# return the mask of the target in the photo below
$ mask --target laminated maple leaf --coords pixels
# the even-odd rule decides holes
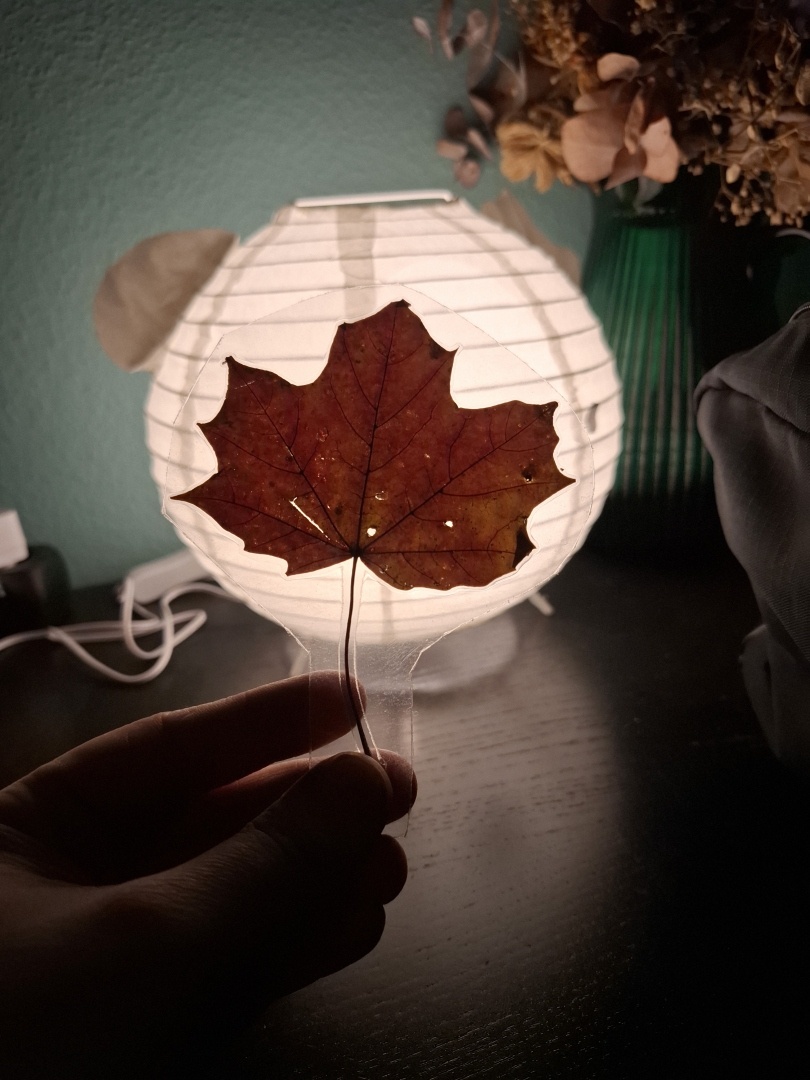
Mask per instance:
[[[243,542],[247,551],[277,556],[286,561],[288,575],[314,571],[348,560],[361,561],[384,581],[400,590],[423,586],[445,591],[459,585],[482,586],[513,570],[533,548],[525,525],[534,506],[574,481],[559,472],[552,456],[558,440],[552,423],[556,402],[541,405],[512,401],[479,409],[460,408],[450,396],[450,380],[454,354],[437,344],[405,301],[398,301],[365,319],[338,327],[325,368],[313,383],[298,387],[271,371],[249,367],[228,356],[228,388],[218,416],[200,427],[217,456],[218,470],[195,489],[174,497],[196,505]]]

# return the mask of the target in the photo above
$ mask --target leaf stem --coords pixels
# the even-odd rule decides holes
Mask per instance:
[[[353,716],[363,750],[366,755],[373,756],[363,724],[363,706],[356,683],[350,678],[350,641],[354,611],[357,568],[359,560],[356,554],[352,560],[352,565],[349,592],[349,602],[343,642],[344,692],[349,709]]]

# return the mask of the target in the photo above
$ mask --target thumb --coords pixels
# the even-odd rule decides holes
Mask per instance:
[[[128,891],[136,910],[147,910],[142,933],[133,935],[131,918],[125,932],[142,965],[159,956],[159,966],[173,988],[192,999],[231,997],[237,987],[239,999],[247,994],[264,999],[285,992],[359,958],[377,943],[384,921],[382,902],[368,883],[375,877],[367,872],[375,857],[391,860],[391,847],[380,834],[390,816],[391,786],[383,768],[368,756],[346,753],[317,764],[282,797],[236,835],[177,868],[117,887]]]
[[[334,882],[334,878],[353,874],[360,863],[366,861],[376,841],[389,819],[393,795],[391,783],[383,766],[369,756],[347,752],[329,759],[315,766],[280,799],[253,821],[253,827],[270,843],[282,847],[296,864],[300,879],[298,883],[316,887]],[[296,887],[291,867],[285,867],[282,874],[289,886]]]

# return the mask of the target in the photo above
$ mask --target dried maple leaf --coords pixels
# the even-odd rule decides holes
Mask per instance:
[[[352,652],[350,645],[358,564],[362,562],[389,585],[402,589],[424,586],[445,591],[459,585],[483,586],[514,569],[533,549],[525,524],[534,506],[573,481],[559,472],[552,457],[557,438],[552,424],[556,403],[539,405],[513,401],[481,409],[461,409],[449,395],[453,354],[436,343],[405,301],[397,301],[364,320],[339,326],[324,370],[312,384],[298,387],[271,371],[247,367],[228,356],[228,385],[223,405],[215,418],[200,427],[217,455],[218,470],[199,486],[174,498],[195,504],[245,543],[245,550],[284,558],[288,574],[306,573],[352,559],[348,609],[342,641],[344,672],[350,672]],[[344,679],[344,693],[365,753],[373,753],[364,726],[364,707],[354,684]]]
[[[218,470],[200,485],[176,498],[196,505],[244,542],[247,551],[277,556],[287,561],[287,574],[305,573],[352,559],[359,560],[390,585],[403,590],[421,586],[444,590],[463,585],[480,587],[513,570],[533,548],[525,525],[534,506],[574,481],[559,472],[552,456],[557,440],[552,419],[557,403],[539,405],[513,401],[479,409],[460,408],[449,395],[453,354],[436,343],[405,301],[398,301],[365,319],[338,327],[325,369],[313,383],[298,387],[271,371],[246,367],[230,356],[227,395],[216,418],[200,426],[217,455]]]

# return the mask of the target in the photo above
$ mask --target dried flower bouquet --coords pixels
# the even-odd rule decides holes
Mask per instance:
[[[719,167],[718,209],[743,225],[762,212],[771,224],[799,224],[810,210],[810,0],[510,0],[521,43],[514,60],[497,51],[501,22],[496,2],[489,16],[477,8],[468,12],[459,31],[453,31],[454,0],[441,0],[435,35],[448,58],[467,50],[467,90],[475,118],[471,124],[459,106],[449,110],[439,152],[452,159],[457,179],[470,187],[477,181],[482,156],[489,156],[488,142],[496,138],[501,150],[501,170],[508,179],[518,182],[533,176],[540,192],[557,180],[567,184],[579,181],[609,188],[643,176],[661,185],[673,181],[682,165],[697,174],[710,166]],[[416,19],[414,28],[432,43],[433,33],[425,19]]]

